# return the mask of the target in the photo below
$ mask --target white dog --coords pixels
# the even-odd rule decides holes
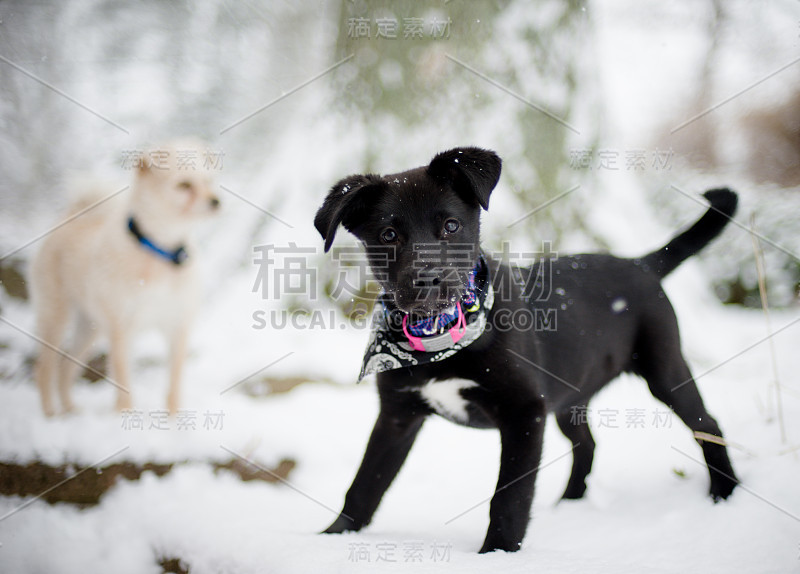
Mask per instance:
[[[71,206],[70,214],[73,218],[47,237],[32,265],[32,293],[37,315],[38,333],[43,343],[36,367],[36,378],[45,415],[55,414],[52,387],[53,378],[57,379],[61,405],[66,413],[74,408],[69,391],[78,366],[85,361],[97,336],[106,335],[109,341],[110,382],[118,388],[116,407],[120,410],[132,407],[129,379],[129,345],[135,333],[144,328],[156,327],[166,335],[170,346],[170,380],[167,407],[174,414],[179,404],[181,372],[185,358],[191,322],[199,301],[199,283],[190,233],[200,219],[216,211],[220,203],[212,188],[211,168],[203,165],[203,148],[193,142],[182,145],[177,143],[140,157],[131,188],[106,201],[115,189],[90,190]]]

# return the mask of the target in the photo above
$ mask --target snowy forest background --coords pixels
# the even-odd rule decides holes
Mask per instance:
[[[112,571],[277,572],[399,570],[406,540],[424,540],[419,570],[481,571],[488,564],[511,571],[717,571],[787,572],[799,569],[800,520],[797,327],[800,276],[800,3],[713,0],[664,2],[407,0],[136,2],[100,1],[0,1],[0,319],[0,462],[86,468],[125,445],[124,460],[136,465],[188,463],[161,476],[151,469],[138,480],[121,481],[92,506],[48,502],[8,487],[0,501],[0,571],[85,571],[99,564]],[[474,557],[485,527],[486,509],[445,527],[446,518],[490,495],[496,478],[497,436],[432,421],[368,531],[347,537],[316,537],[339,505],[357,465],[377,410],[373,387],[353,384],[367,334],[362,318],[374,293],[362,280],[358,293],[331,293],[341,273],[359,274],[324,253],[312,217],[330,185],[351,173],[389,173],[425,164],[438,152],[462,144],[494,149],[503,159],[503,174],[483,223],[486,249],[538,250],[548,240],[559,253],[601,250],[634,257],[659,246],[704,211],[700,192],[726,184],[741,194],[741,211],[720,239],[665,282],[683,328],[684,350],[701,378],[700,390],[732,443],[734,464],[753,496],[742,490],[725,506],[706,503],[704,470],[678,452],[700,453],[685,427],[629,429],[596,428],[598,451],[588,501],[555,506],[570,465],[563,459],[541,473],[531,530],[522,552],[514,556]],[[70,182],[86,173],[127,184],[133,174],[125,158],[185,134],[203,138],[217,158],[223,212],[200,233],[207,292],[186,377],[187,409],[225,413],[225,428],[132,432],[112,409],[113,388],[84,380],[76,390],[83,413],[49,421],[41,415],[31,376],[33,314],[26,299],[28,266],[40,236],[58,222],[68,202]],[[274,298],[257,289],[256,247],[299,245],[315,283]],[[144,414],[162,408],[166,385],[163,341],[146,336],[138,344],[133,396]],[[628,377],[597,396],[598,409],[658,408],[641,383]],[[336,317],[329,325],[258,329],[252,318],[256,310]],[[275,485],[243,481],[223,465],[239,459],[286,471]],[[762,312],[755,258],[763,250],[769,317]],[[543,460],[556,459],[566,444],[550,426]],[[397,561],[375,561],[387,544],[395,544]],[[440,542],[447,541],[447,561],[431,559]],[[341,233],[337,246],[356,245]]]

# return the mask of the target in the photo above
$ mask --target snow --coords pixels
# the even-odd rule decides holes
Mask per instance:
[[[514,555],[477,556],[488,521],[488,503],[496,478],[499,449],[498,433],[463,428],[437,418],[428,420],[407,462],[383,501],[372,525],[360,533],[334,536],[316,534],[334,519],[362,455],[378,407],[374,384],[308,383],[286,393],[253,400],[236,388],[220,395],[233,381],[234,347],[255,348],[263,333],[224,342],[199,338],[186,380],[186,410],[198,413],[196,430],[158,429],[126,430],[124,416],[110,412],[115,390],[107,384],[77,385],[76,402],[84,412],[66,418],[44,419],[32,384],[1,384],[0,460],[96,463],[125,447],[124,454],[105,462],[191,460],[160,479],[147,473],[137,482],[120,482],[96,507],[84,509],[36,501],[0,521],[0,564],[3,572],[157,572],[154,555],[185,558],[193,572],[394,572],[399,570],[481,572],[494,567],[510,572],[669,572],[702,570],[724,572],[788,572],[797,567],[800,508],[797,455],[780,443],[775,414],[763,411],[770,400],[769,352],[766,343],[734,357],[767,334],[761,313],[722,309],[694,291],[692,270],[681,270],[667,284],[683,326],[685,350],[698,378],[704,400],[732,443],[732,462],[743,484],[728,501],[714,505],[706,495],[708,480],[701,453],[687,429],[650,396],[643,382],[628,376],[607,386],[591,403],[597,451],[585,501],[558,502],[570,470],[570,446],[549,419],[531,524],[522,550]],[[270,468],[286,456],[299,462],[286,484],[245,483],[225,471],[215,474],[206,461],[231,459],[233,452]],[[162,408],[166,385],[163,364],[137,368],[134,405],[146,415]],[[774,336],[780,379],[791,387],[800,364],[796,326]],[[366,332],[356,332],[344,340],[328,339],[330,362],[338,350],[341,366],[329,369],[353,380]],[[787,431],[793,445],[800,434],[798,395],[783,393]],[[0,518],[31,501],[6,496],[0,500]],[[287,358],[286,372],[302,372],[310,358],[296,347],[297,361]],[[224,412],[222,429],[202,428],[204,412]],[[774,331],[798,318],[796,312],[772,314]],[[645,412],[643,428],[628,427],[625,418],[637,408]],[[422,543],[421,562],[407,563],[408,552]],[[261,353],[265,365],[282,352]],[[249,301],[239,299],[239,314],[247,313]],[[231,350],[230,364],[221,359]]]
[[[307,384],[283,395],[254,400],[232,392],[221,399],[214,390],[190,386],[187,407],[198,410],[220,409],[226,413],[222,430],[123,430],[121,415],[108,413],[113,389],[100,385],[80,388],[78,400],[85,412],[67,419],[46,420],[38,413],[38,398],[31,387],[1,388],[3,459],[25,459],[34,453],[55,464],[61,452],[70,452],[73,462],[94,463],[124,447],[126,460],[193,460],[160,479],[146,473],[138,482],[122,482],[106,494],[99,506],[83,510],[61,503],[53,506],[37,501],[0,522],[3,572],[76,572],[102,568],[120,572],[154,572],[153,555],[161,553],[186,559],[194,572],[261,572],[360,571],[391,572],[403,567],[403,553],[412,541],[421,541],[425,551],[418,570],[476,572],[495,567],[511,572],[535,570],[570,572],[676,572],[702,568],[710,571],[781,572],[796,566],[800,510],[795,456],[781,453],[775,421],[767,422],[752,397],[766,398],[768,382],[749,372],[769,359],[760,348],[699,379],[704,398],[731,441],[747,450],[732,448],[733,463],[744,484],[727,502],[714,505],[706,496],[707,476],[698,447],[677,419],[655,426],[651,419],[660,408],[639,380],[627,377],[606,388],[592,403],[597,451],[587,499],[577,502],[557,502],[570,470],[569,445],[549,420],[531,527],[521,551],[514,555],[476,556],[487,524],[488,500],[494,485],[499,448],[496,432],[466,429],[436,418],[429,420],[371,526],[361,533],[333,537],[315,534],[333,520],[362,454],[378,404],[372,385]],[[288,455],[299,462],[287,485],[244,483],[224,472],[217,475],[200,461],[230,459],[229,450],[269,467]],[[789,381],[799,365],[792,351],[798,336],[790,331],[775,337],[783,381]],[[136,389],[137,404],[145,410],[159,408],[163,384]],[[761,337],[761,318],[757,314],[735,321],[747,336],[729,338],[732,344]],[[785,396],[789,437],[799,435],[797,399]],[[626,428],[625,415],[636,408],[646,412],[644,428]],[[11,496],[0,500],[0,517],[16,509],[27,501]],[[720,326],[706,322],[707,339],[725,338],[725,320]],[[739,348],[733,344],[727,349],[712,349],[710,361],[721,362]],[[376,562],[381,548],[395,549],[397,562]],[[449,548],[446,561],[434,562],[431,555],[436,544]],[[356,562],[352,554],[357,546],[369,550],[371,563]],[[598,416],[604,412],[616,413],[616,420],[603,427]],[[704,361],[695,359],[696,373],[705,370]]]
[[[433,416],[428,422],[370,526],[361,532],[335,536],[317,534],[335,519],[365,448],[379,405],[372,380],[354,385],[367,339],[367,323],[349,324],[332,307],[318,306],[312,316],[279,330],[255,327],[254,311],[280,312],[280,303],[254,293],[253,245],[315,245],[322,266],[330,263],[311,221],[328,188],[345,175],[366,171],[360,160],[369,140],[366,127],[351,124],[314,106],[316,114],[292,116],[293,128],[262,144],[258,161],[224,180],[226,186],[272,213],[269,217],[228,193],[219,223],[226,233],[209,232],[204,244],[214,265],[207,275],[209,301],[196,325],[184,381],[184,409],[197,418],[195,428],[148,428],[165,404],[167,374],[162,340],[148,337],[137,343],[132,400],[146,428],[133,430],[128,417],[112,411],[115,389],[108,384],[79,382],[74,389],[79,414],[46,420],[23,360],[35,349],[29,338],[1,322],[2,340],[14,342],[0,356],[0,461],[96,464],[188,461],[161,478],[146,472],[139,481],[121,481],[92,508],[46,503],[35,498],[0,497],[0,572],[161,572],[157,557],[179,557],[196,573],[421,572],[599,572],[633,573],[714,572],[774,573],[800,571],[800,395],[796,373],[800,370],[798,309],[771,313],[771,340],[762,312],[720,306],[699,263],[688,261],[664,282],[681,324],[684,350],[707,406],[729,439],[733,465],[742,483],[729,500],[715,505],[707,496],[708,478],[700,449],[685,426],[650,395],[643,381],[625,376],[606,387],[590,404],[597,450],[585,500],[559,502],[571,468],[570,445],[549,417],[531,524],[520,552],[477,556],[488,524],[488,501],[495,487],[500,450],[498,433],[464,428]],[[670,2],[663,13],[643,14],[630,3],[599,4],[589,16],[596,18],[601,82],[608,108],[607,146],[620,150],[642,147],[690,91],[687,64],[704,51],[703,24],[679,30],[669,22],[689,6]],[[659,245],[675,231],[658,222],[635,174],[621,171],[605,174],[591,200],[590,226],[616,253],[635,256]],[[382,120],[390,129],[385,154],[373,159],[379,171],[392,172],[421,163],[452,135],[405,134],[400,124]],[[240,456],[271,469],[284,457],[298,461],[286,483],[243,482],[229,471],[214,472],[209,463]],[[519,215],[502,180],[485,221],[487,235],[501,230]],[[287,393],[254,398],[244,392],[252,378],[301,376],[310,380]],[[35,235],[29,221],[2,215],[1,251]],[[756,57],[740,75],[724,69],[731,92],[788,60],[772,47],[777,65],[764,67]],[[2,318],[31,331],[33,317],[25,304],[2,299]],[[493,127],[486,143],[477,140],[455,143],[518,147],[519,131]],[[787,441],[781,442],[770,345],[777,363]],[[154,46],[138,69],[137,82],[146,84],[162,49]],[[296,94],[303,101],[325,100],[326,91],[317,83]],[[203,91],[203,78],[194,67],[186,78],[191,90]],[[133,111],[143,106],[145,92],[124,93]],[[32,216],[45,229],[52,215],[41,205]],[[179,105],[170,94],[154,94],[168,112]],[[282,89],[298,85],[305,79],[296,70]],[[393,83],[400,72],[386,65],[380,72]],[[702,212],[700,205],[687,206],[687,222]],[[263,104],[252,95],[241,116]],[[758,20],[786,27],[765,12]],[[726,230],[750,242],[743,229]],[[641,424],[632,423],[633,413],[644,413]],[[494,120],[512,121],[499,109]],[[559,85],[541,88],[558,95]],[[342,231],[336,244],[348,245]],[[586,239],[567,238],[582,247]]]

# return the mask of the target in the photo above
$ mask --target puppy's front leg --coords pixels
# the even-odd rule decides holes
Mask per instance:
[[[383,404],[371,435],[362,463],[352,484],[346,495],[344,507],[335,522],[324,531],[324,533],[341,533],[347,531],[357,531],[369,524],[383,496],[404,462],[424,421],[425,414],[408,410],[388,408]]]
[[[540,461],[546,410],[542,401],[531,400],[508,405],[499,412],[502,454],[498,482],[490,507],[490,523],[486,538],[480,552],[484,553],[496,550],[517,551],[524,537],[530,517],[530,509],[533,499],[535,478]]]

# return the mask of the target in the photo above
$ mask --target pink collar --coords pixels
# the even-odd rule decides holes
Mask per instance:
[[[449,329],[446,333],[427,337],[420,337],[412,335],[409,331],[407,326],[408,318],[408,314],[404,315],[402,323],[402,330],[413,350],[425,352],[437,352],[453,346],[460,341],[466,331],[466,324],[464,315],[460,302],[457,302],[456,315],[457,313],[457,320],[454,326]]]

